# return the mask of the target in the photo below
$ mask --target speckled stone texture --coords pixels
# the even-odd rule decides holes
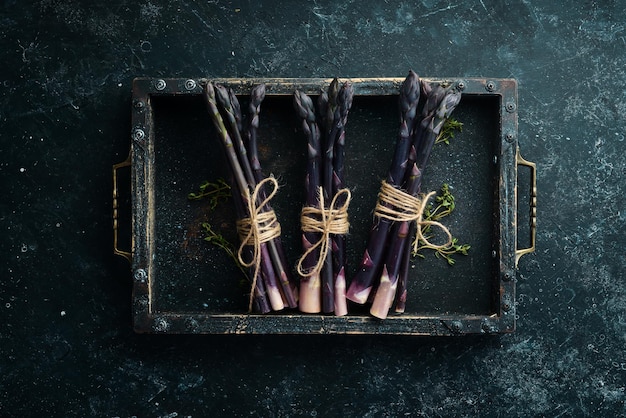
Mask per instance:
[[[626,28],[623,17],[626,1],[425,1],[417,2],[305,1],[301,2],[149,1],[80,2],[76,0],[4,1],[0,5],[0,185],[0,260],[0,411],[6,416],[369,416],[618,416],[626,414],[626,379],[625,200]],[[354,77],[403,76],[410,67],[425,76],[517,78],[519,85],[519,141],[524,157],[538,164],[538,219],[537,252],[521,259],[517,279],[517,332],[503,337],[431,338],[308,336],[145,336],[133,334],[131,323],[131,274],[126,262],[111,255],[111,165],[127,158],[130,127],[130,88],[133,77]]]

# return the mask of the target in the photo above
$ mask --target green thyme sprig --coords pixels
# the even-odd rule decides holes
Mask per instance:
[[[235,263],[244,275],[246,275],[246,272],[240,262],[235,248],[232,243],[227,240],[219,233],[215,232],[210,224],[205,221],[202,225],[206,235],[204,238],[204,240],[217,247],[223,250]]]
[[[206,179],[199,187],[198,192],[192,192],[187,195],[189,200],[199,200],[207,198],[209,199],[210,210],[215,209],[220,202],[228,199],[231,195],[230,187],[223,179],[219,179],[215,182],[211,182]]]
[[[455,198],[450,189],[449,185],[444,183],[435,199],[435,204],[430,203],[424,211],[424,220],[429,221],[439,221],[453,212],[455,208]],[[456,254],[467,255],[471,247],[469,244],[459,244],[458,238],[453,237],[450,244],[444,248],[440,248],[435,251],[436,258],[444,258],[449,265],[454,265],[455,261],[453,257]],[[421,225],[423,236],[428,238],[432,228],[429,224]],[[423,245],[418,247],[417,251],[413,252],[413,256],[425,257],[418,251],[429,246]]]
[[[218,205],[231,197],[231,188],[226,181],[222,179],[218,179],[215,183],[205,180],[199,187],[197,192],[191,192],[187,195],[189,200],[196,200],[209,199],[209,212],[215,209]],[[213,245],[223,250],[235,263],[245,276],[246,274],[245,270],[239,261],[234,245],[230,242],[221,234],[215,231],[210,223],[204,222],[200,225],[203,227],[205,234],[204,240]]]
[[[450,140],[455,137],[455,132],[462,132],[463,123],[453,118],[447,118],[439,134],[436,139],[435,143],[445,143],[446,145],[450,145]]]
[[[437,258],[443,258],[447,261],[449,265],[454,265],[455,261],[452,255],[457,254],[461,254],[467,256],[468,252],[471,247],[469,244],[459,244],[457,238],[453,237],[451,244],[447,247],[439,250],[434,253]]]
[[[435,208],[431,202],[427,207],[424,212],[426,220],[436,221],[452,213],[455,208],[455,197],[451,192],[448,184],[444,183],[435,199],[437,205]],[[428,233],[429,228],[426,224],[427,231]]]

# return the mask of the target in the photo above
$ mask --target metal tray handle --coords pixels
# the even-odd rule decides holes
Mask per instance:
[[[121,256],[127,259],[129,263],[132,261],[132,253],[128,251],[123,251],[118,248],[118,208],[119,210],[118,199],[119,195],[118,191],[117,170],[125,167],[129,167],[131,164],[130,153],[125,161],[118,163],[113,165],[112,171],[113,181],[113,253],[117,255]]]
[[[536,164],[523,159],[518,148],[517,152],[516,161],[517,165],[522,165],[530,168],[531,172],[531,183],[530,206],[530,247],[516,250],[515,255],[515,265],[517,269],[519,259],[524,255],[535,251],[536,241],[536,217],[537,199]]]

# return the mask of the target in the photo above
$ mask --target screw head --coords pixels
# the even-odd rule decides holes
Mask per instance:
[[[458,321],[453,321],[451,324],[452,331],[456,333],[457,333],[461,332],[462,328],[463,328],[461,323]]]
[[[141,100],[135,100],[134,104],[134,108],[138,110],[140,110],[144,108],[145,107],[145,103]]]
[[[487,91],[492,92],[495,90],[495,83],[491,81],[490,81],[486,83],[486,87],[485,87]]]
[[[141,282],[145,282],[145,281],[147,277],[146,271],[143,269],[139,269],[135,271],[134,276],[135,280]]]
[[[138,128],[133,131],[132,138],[136,141],[140,141],[144,139],[145,137],[145,133],[142,129]]]
[[[516,106],[515,103],[511,102],[508,102],[505,107],[507,112],[511,113],[515,111],[516,110]]]
[[[165,80],[161,79],[160,79],[155,82],[155,86],[156,90],[161,91],[165,89],[166,88],[166,84]]]
[[[186,90],[193,90],[195,89],[197,84],[195,80],[191,79],[187,79],[189,80],[186,80],[184,85]]]
[[[507,142],[512,142],[514,139],[514,137],[513,133],[508,132],[505,136]]]
[[[457,82],[457,86],[458,90],[462,90],[461,91],[465,89],[466,85],[464,81],[462,80],[461,80]]]

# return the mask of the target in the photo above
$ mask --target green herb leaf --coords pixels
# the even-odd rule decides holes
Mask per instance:
[[[450,117],[445,121],[443,126],[439,134],[436,139],[435,144],[443,142],[447,145],[450,145],[450,140],[455,137],[455,131],[462,132],[463,123],[455,119]]]
[[[218,179],[217,182],[204,181],[199,187],[198,191],[189,193],[187,197],[190,200],[198,200],[208,198],[209,200],[209,206],[212,211],[220,202],[229,198],[231,194],[230,187],[223,179]]]
[[[205,181],[200,184],[197,192],[192,192],[187,195],[189,200],[196,200],[209,199],[209,212],[215,209],[218,205],[231,197],[231,188],[224,179],[219,179],[215,182]],[[232,243],[225,239],[222,234],[216,232],[208,222],[203,222],[202,225],[205,233],[204,240],[213,245],[223,250],[235,263],[245,276],[246,272],[239,260],[237,251]]]
[[[453,212],[455,208],[455,199],[448,184],[444,183],[435,199],[436,207],[431,202],[425,209],[423,219],[427,221],[439,221]],[[436,258],[444,258],[450,266],[454,265],[455,261],[452,256],[455,254],[467,255],[471,247],[469,244],[458,244],[458,238],[453,237],[451,243],[446,247],[434,250]],[[427,239],[431,238],[430,234],[431,230],[430,224],[420,225],[422,234]],[[423,243],[411,255],[425,258],[419,251],[429,247]]]

